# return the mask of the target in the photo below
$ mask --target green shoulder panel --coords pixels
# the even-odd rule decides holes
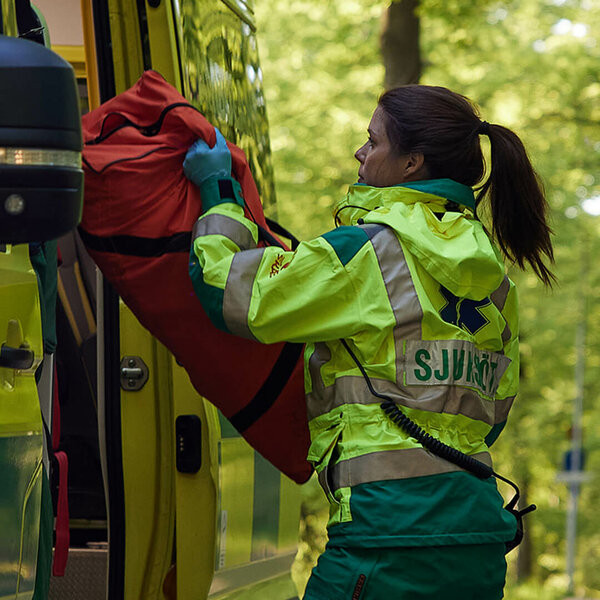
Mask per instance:
[[[362,228],[351,226],[343,226],[326,233],[321,236],[332,246],[342,265],[347,265],[358,252],[369,240],[368,234]]]

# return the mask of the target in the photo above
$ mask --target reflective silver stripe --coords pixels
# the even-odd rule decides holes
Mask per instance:
[[[491,426],[497,422],[497,410],[495,401],[485,399],[473,390],[456,385],[414,386],[399,387],[387,380],[371,378],[371,382],[377,392],[388,396],[401,406],[431,412],[465,416],[485,423]],[[371,395],[362,376],[346,376],[337,379],[334,384],[326,388],[324,392],[313,387],[313,392],[307,394],[307,411],[309,420],[326,413],[339,406],[346,404],[373,404],[380,403],[381,399]]]
[[[199,219],[194,226],[192,237],[193,240],[201,236],[210,235],[223,235],[235,243],[241,251],[256,248],[256,245],[249,229],[241,223],[230,217],[219,214],[208,214]]]
[[[506,275],[501,284],[490,296],[492,302],[501,313],[504,307],[510,288],[510,280]],[[503,343],[509,342],[511,335],[511,331],[507,322],[501,336]]]
[[[309,420],[327,413],[336,407],[346,404],[364,404],[381,403],[380,399],[370,394],[362,376],[346,376],[337,378],[333,385],[324,388],[319,374],[319,382],[316,386],[314,371],[321,363],[317,363],[320,359],[315,357],[316,351],[309,361],[309,368],[314,391],[306,395],[307,413]],[[379,381],[375,379],[370,380],[374,383]],[[375,385],[377,392],[380,389]]]
[[[462,471],[463,469],[446,460],[436,456],[426,450],[419,448],[382,451],[367,454],[340,462],[328,468],[328,483],[332,491],[344,487],[349,487],[376,481],[394,480]],[[473,458],[491,466],[492,462],[488,452],[473,454]]]
[[[423,313],[402,247],[395,233],[389,228],[385,227],[374,235],[371,241],[377,257],[390,302],[396,321],[394,336],[396,355],[396,382],[402,382],[402,361],[398,359],[403,355],[403,341],[409,339],[421,339],[421,324]]]
[[[254,281],[264,253],[264,248],[243,251],[235,254],[229,271],[223,298],[223,316],[226,324],[231,333],[250,339],[256,339],[248,327],[248,316]]]
[[[501,284],[490,296],[491,301],[496,307],[499,311],[503,310],[510,288],[510,283],[509,278],[505,276]]]
[[[495,401],[495,415],[494,424],[502,423],[506,421],[511,408],[515,398],[515,396],[511,396],[504,399],[498,400]]]
[[[0,147],[0,164],[7,165],[40,166],[57,166],[64,167],[81,168],[81,153],[76,151],[52,149],[18,148],[10,147]]]
[[[475,388],[486,396],[494,398],[501,378],[512,361],[507,357],[498,353],[479,349],[471,342],[464,340],[408,340],[406,344],[406,351],[404,363],[405,371],[405,380],[407,385],[422,385],[436,386],[441,384],[456,385]]]
[[[380,224],[372,223],[368,224],[362,225],[360,227],[368,236],[371,241],[378,233],[379,233],[385,230],[385,226]]]

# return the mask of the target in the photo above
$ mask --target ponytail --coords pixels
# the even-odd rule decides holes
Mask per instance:
[[[548,205],[544,195],[542,183],[533,168],[521,140],[514,132],[502,126],[484,122],[478,131],[489,136],[491,148],[491,171],[487,180],[479,190],[476,201],[477,205],[487,193],[490,203],[494,238],[507,258],[518,265],[523,270],[527,262],[536,274],[547,286],[551,286],[556,279],[543,260],[545,256],[552,264],[554,261],[552,243],[550,238],[551,230],[547,222]]]
[[[397,153],[421,152],[424,156],[428,179],[449,178],[478,190],[477,205],[486,195],[490,198],[492,221],[492,233],[505,256],[522,269],[529,263],[535,273],[546,285],[551,286],[556,279],[545,263],[546,258],[553,264],[553,252],[550,238],[551,230],[546,221],[548,209],[541,184],[531,164],[521,140],[507,128],[480,121],[477,109],[467,98],[442,87],[419,85],[406,85],[387,91],[379,98],[379,106],[384,110],[388,139]],[[477,188],[484,176],[485,166],[479,138],[480,134],[488,135],[491,143],[491,172],[484,184]]]

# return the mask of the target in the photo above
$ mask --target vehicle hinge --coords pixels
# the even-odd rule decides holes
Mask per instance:
[[[126,391],[140,391],[149,378],[149,369],[141,358],[137,356],[124,356],[121,361],[120,366],[120,380],[121,388]]]

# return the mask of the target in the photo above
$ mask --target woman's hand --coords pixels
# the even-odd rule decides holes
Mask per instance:
[[[212,148],[202,139],[197,140],[189,149],[183,163],[183,169],[187,178],[199,187],[209,179],[221,179],[231,177],[231,165],[232,167],[231,155],[225,139],[219,130],[215,126],[216,142]]]

